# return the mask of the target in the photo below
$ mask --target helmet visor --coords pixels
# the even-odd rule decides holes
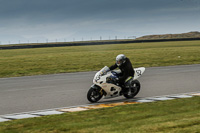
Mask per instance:
[[[117,62],[116,60],[116,63],[119,67],[122,63],[122,60],[118,60]]]

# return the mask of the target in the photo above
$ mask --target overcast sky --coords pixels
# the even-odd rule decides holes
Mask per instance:
[[[200,31],[200,0],[0,0],[0,44],[25,43],[29,41],[30,43],[52,41],[71,41],[90,40],[105,39],[114,39],[116,35],[118,38],[127,38],[133,36],[139,37],[140,36],[152,34],[180,33],[194,31]]]

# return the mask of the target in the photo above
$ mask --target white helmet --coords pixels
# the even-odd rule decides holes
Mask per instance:
[[[119,54],[116,58],[116,62],[117,66],[121,66],[122,64],[126,62],[126,56],[123,54]]]

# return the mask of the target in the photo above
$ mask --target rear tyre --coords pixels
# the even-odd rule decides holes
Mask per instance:
[[[97,102],[101,99],[103,95],[100,91],[101,91],[101,88],[97,86],[94,86],[90,88],[87,94],[87,97],[88,101],[92,102],[93,103]]]
[[[132,80],[131,83],[131,88],[126,88],[130,90],[125,94],[124,93],[124,97],[126,97],[128,99],[135,97],[139,92],[140,90],[140,86],[141,86],[139,81],[137,80]]]

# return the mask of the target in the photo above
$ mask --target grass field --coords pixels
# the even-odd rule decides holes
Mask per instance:
[[[160,66],[176,65],[189,64],[200,64],[200,55],[199,57],[200,49],[200,41],[178,41],[174,42],[163,42],[145,43],[119,44],[105,45],[83,46],[61,47],[47,48],[25,49],[0,50],[0,77],[6,77],[21,76],[30,75],[49,74],[69,72],[85,71],[89,71],[98,70],[106,65],[109,66],[115,63],[115,57],[119,54],[123,53],[124,54],[131,59],[134,67],[145,66],[143,67]]]
[[[106,65],[109,66],[115,63],[115,56],[122,53],[129,57],[134,67],[145,66],[143,67],[176,65],[191,64],[200,64],[200,41],[181,41],[179,42],[165,42],[122,44],[86,46],[63,47],[28,49],[0,50],[0,77],[7,77],[44,74],[61,73],[67,72],[88,71],[98,70]],[[110,108],[85,111],[84,112],[66,113],[61,115],[43,116],[45,117],[17,120],[0,123],[0,133],[16,133],[20,132],[27,133],[60,133],[64,132],[77,133],[100,132],[133,133],[166,132],[187,133],[189,132],[200,133],[200,97],[194,97],[192,98],[171,100],[169,101],[163,101],[148,103],[121,106]]]
[[[44,117],[17,120],[6,122],[0,123],[0,132],[5,133],[62,133],[66,132],[73,133],[105,133],[103,132],[110,133],[112,132],[117,133],[153,133],[157,132],[162,133],[164,132],[169,133],[200,133],[200,97],[192,97],[194,98],[179,99],[149,103],[136,104],[119,106],[116,107],[99,109],[80,112],[69,113],[65,113],[61,115],[44,116]]]

